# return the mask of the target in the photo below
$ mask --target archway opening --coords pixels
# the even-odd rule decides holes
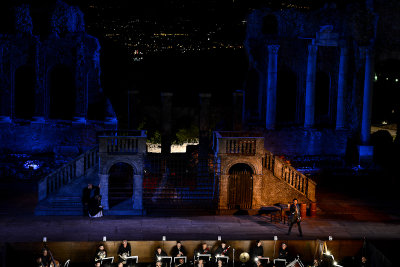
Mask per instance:
[[[76,93],[75,80],[72,72],[70,68],[64,65],[56,65],[51,71],[49,77],[49,92],[50,96],[49,111],[49,117],[53,119],[58,119],[71,120],[74,116],[75,112],[76,98]]]
[[[327,126],[331,123],[329,115],[330,107],[330,92],[331,82],[329,74],[321,71],[316,73],[315,94],[315,119],[316,123],[323,126]]]
[[[296,110],[297,88],[297,78],[296,73],[286,67],[278,72],[277,79],[277,123],[283,125],[294,124],[296,117]]]
[[[123,203],[127,202],[132,203],[128,200],[131,200],[133,195],[133,178],[134,172],[133,167],[126,163],[116,163],[110,168],[109,175],[109,191],[108,195],[109,199],[109,204],[110,208]]]
[[[15,81],[14,112],[16,118],[31,119],[34,114],[35,110],[35,82],[36,80],[34,68],[30,66],[22,66],[16,70],[15,75]]]
[[[251,209],[252,204],[253,184],[253,172],[252,168],[248,165],[243,163],[239,163],[232,166],[229,171],[229,190],[228,209]]]

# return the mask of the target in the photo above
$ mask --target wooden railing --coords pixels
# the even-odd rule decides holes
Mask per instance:
[[[72,161],[53,172],[47,176],[41,179],[38,183],[38,197],[39,201],[44,199],[52,193],[57,191],[64,185],[68,184],[72,179],[85,175],[88,171],[98,163],[98,147],[96,146],[83,154],[79,156]]]
[[[285,161],[269,152],[266,152],[265,156],[263,159],[263,167],[268,170],[272,172],[276,177],[284,181],[293,188],[303,194],[312,201],[316,201],[315,193],[316,185],[314,181],[295,169],[295,168]]]
[[[102,133],[99,137],[99,145],[100,143],[99,151],[100,153],[119,154],[127,154],[146,153],[146,141],[147,137],[146,136],[145,131],[107,131]]]

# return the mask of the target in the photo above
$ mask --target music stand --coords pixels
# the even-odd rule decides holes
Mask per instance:
[[[215,256],[215,258],[217,260],[215,260],[217,263],[220,258],[224,264],[228,264],[229,260],[229,256],[222,256],[219,255]]]
[[[203,259],[204,262],[209,262],[211,258],[211,254],[198,254],[197,257],[198,260]]]
[[[138,256],[130,256],[126,257],[126,261],[125,259],[127,265],[137,264],[138,262]]]
[[[265,266],[269,264],[269,257],[258,257],[258,260],[263,263],[266,263],[262,266]]]
[[[100,259],[101,266],[102,265],[105,263],[108,264],[112,264],[114,260],[114,257],[107,257]]]
[[[274,263],[275,267],[285,267],[286,265],[286,260],[284,259],[274,259]]]
[[[170,256],[161,256],[159,258],[158,256],[159,261],[161,261],[163,265],[165,262],[168,267],[168,262],[170,267],[172,263],[172,257]]]
[[[180,261],[178,260],[180,259],[184,259],[184,263],[187,263],[187,257],[185,256],[181,256],[177,257],[174,257],[173,261],[176,266],[177,262],[176,260]]]

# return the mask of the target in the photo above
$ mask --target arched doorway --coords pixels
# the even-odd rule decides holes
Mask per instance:
[[[15,84],[14,93],[15,91],[14,100],[14,113],[16,118],[31,119],[34,114],[35,110],[35,82],[36,80],[34,68],[30,66],[22,66],[16,70],[15,75]]]
[[[232,166],[229,171],[229,196],[228,209],[251,209],[252,203],[253,181],[253,172],[250,166],[246,164],[240,163]]]
[[[132,199],[133,191],[133,178],[134,172],[133,167],[126,163],[116,163],[110,168],[109,175],[109,207],[111,208],[119,204],[128,200]]]
[[[50,71],[49,80],[49,90],[50,98],[49,109],[50,113],[49,114],[50,118],[55,119],[59,119],[70,120],[74,117],[75,111],[75,107],[76,93],[75,80],[73,74],[69,67],[62,65],[57,65]]]
[[[277,79],[277,114],[276,112],[277,119],[277,123],[281,125],[286,125],[293,124],[296,119],[296,111],[297,89],[297,78],[296,73],[288,68],[284,68],[278,72]]]

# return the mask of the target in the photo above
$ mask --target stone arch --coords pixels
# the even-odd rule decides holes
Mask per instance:
[[[48,114],[50,118],[55,119],[63,119],[70,120],[74,117],[75,113],[76,101],[76,87],[75,80],[72,69],[66,65],[62,64],[59,64],[52,67],[48,72],[48,99],[49,103],[48,107]]]
[[[269,14],[263,17],[262,26],[262,33],[266,35],[278,35],[278,21],[275,15],[271,14]]]
[[[315,120],[317,124],[330,124],[331,122],[329,118],[331,106],[330,107],[331,79],[329,73],[321,71],[316,72],[315,95]]]
[[[286,124],[292,124],[296,121],[297,99],[297,77],[296,73],[289,68],[284,67],[278,71],[277,78],[277,110],[276,114],[277,118],[277,123],[285,125]]]
[[[115,159],[111,160],[107,160],[105,164],[102,167],[101,165],[100,172],[102,174],[109,174],[110,170],[112,166],[118,163],[123,163],[127,164],[131,166],[133,170],[133,175],[135,175],[139,174],[139,170],[137,166],[133,160],[129,160],[125,158],[120,158],[116,157]]]
[[[253,175],[257,175],[261,173],[261,170],[256,167],[258,165],[256,165],[249,161],[245,160],[236,160],[234,161],[229,163],[224,166],[226,167],[222,170],[222,174],[229,175],[229,172],[232,167],[237,164],[243,164],[247,165],[251,168],[252,172]]]
[[[33,67],[28,65],[23,65],[15,70],[14,79],[14,114],[16,118],[30,119],[34,116],[35,108],[35,92],[36,76],[35,71]]]
[[[230,168],[228,172],[230,174],[231,174],[236,170],[241,170],[251,172],[249,173],[254,174],[253,168],[249,165],[245,163],[235,163],[237,164],[233,164]]]

